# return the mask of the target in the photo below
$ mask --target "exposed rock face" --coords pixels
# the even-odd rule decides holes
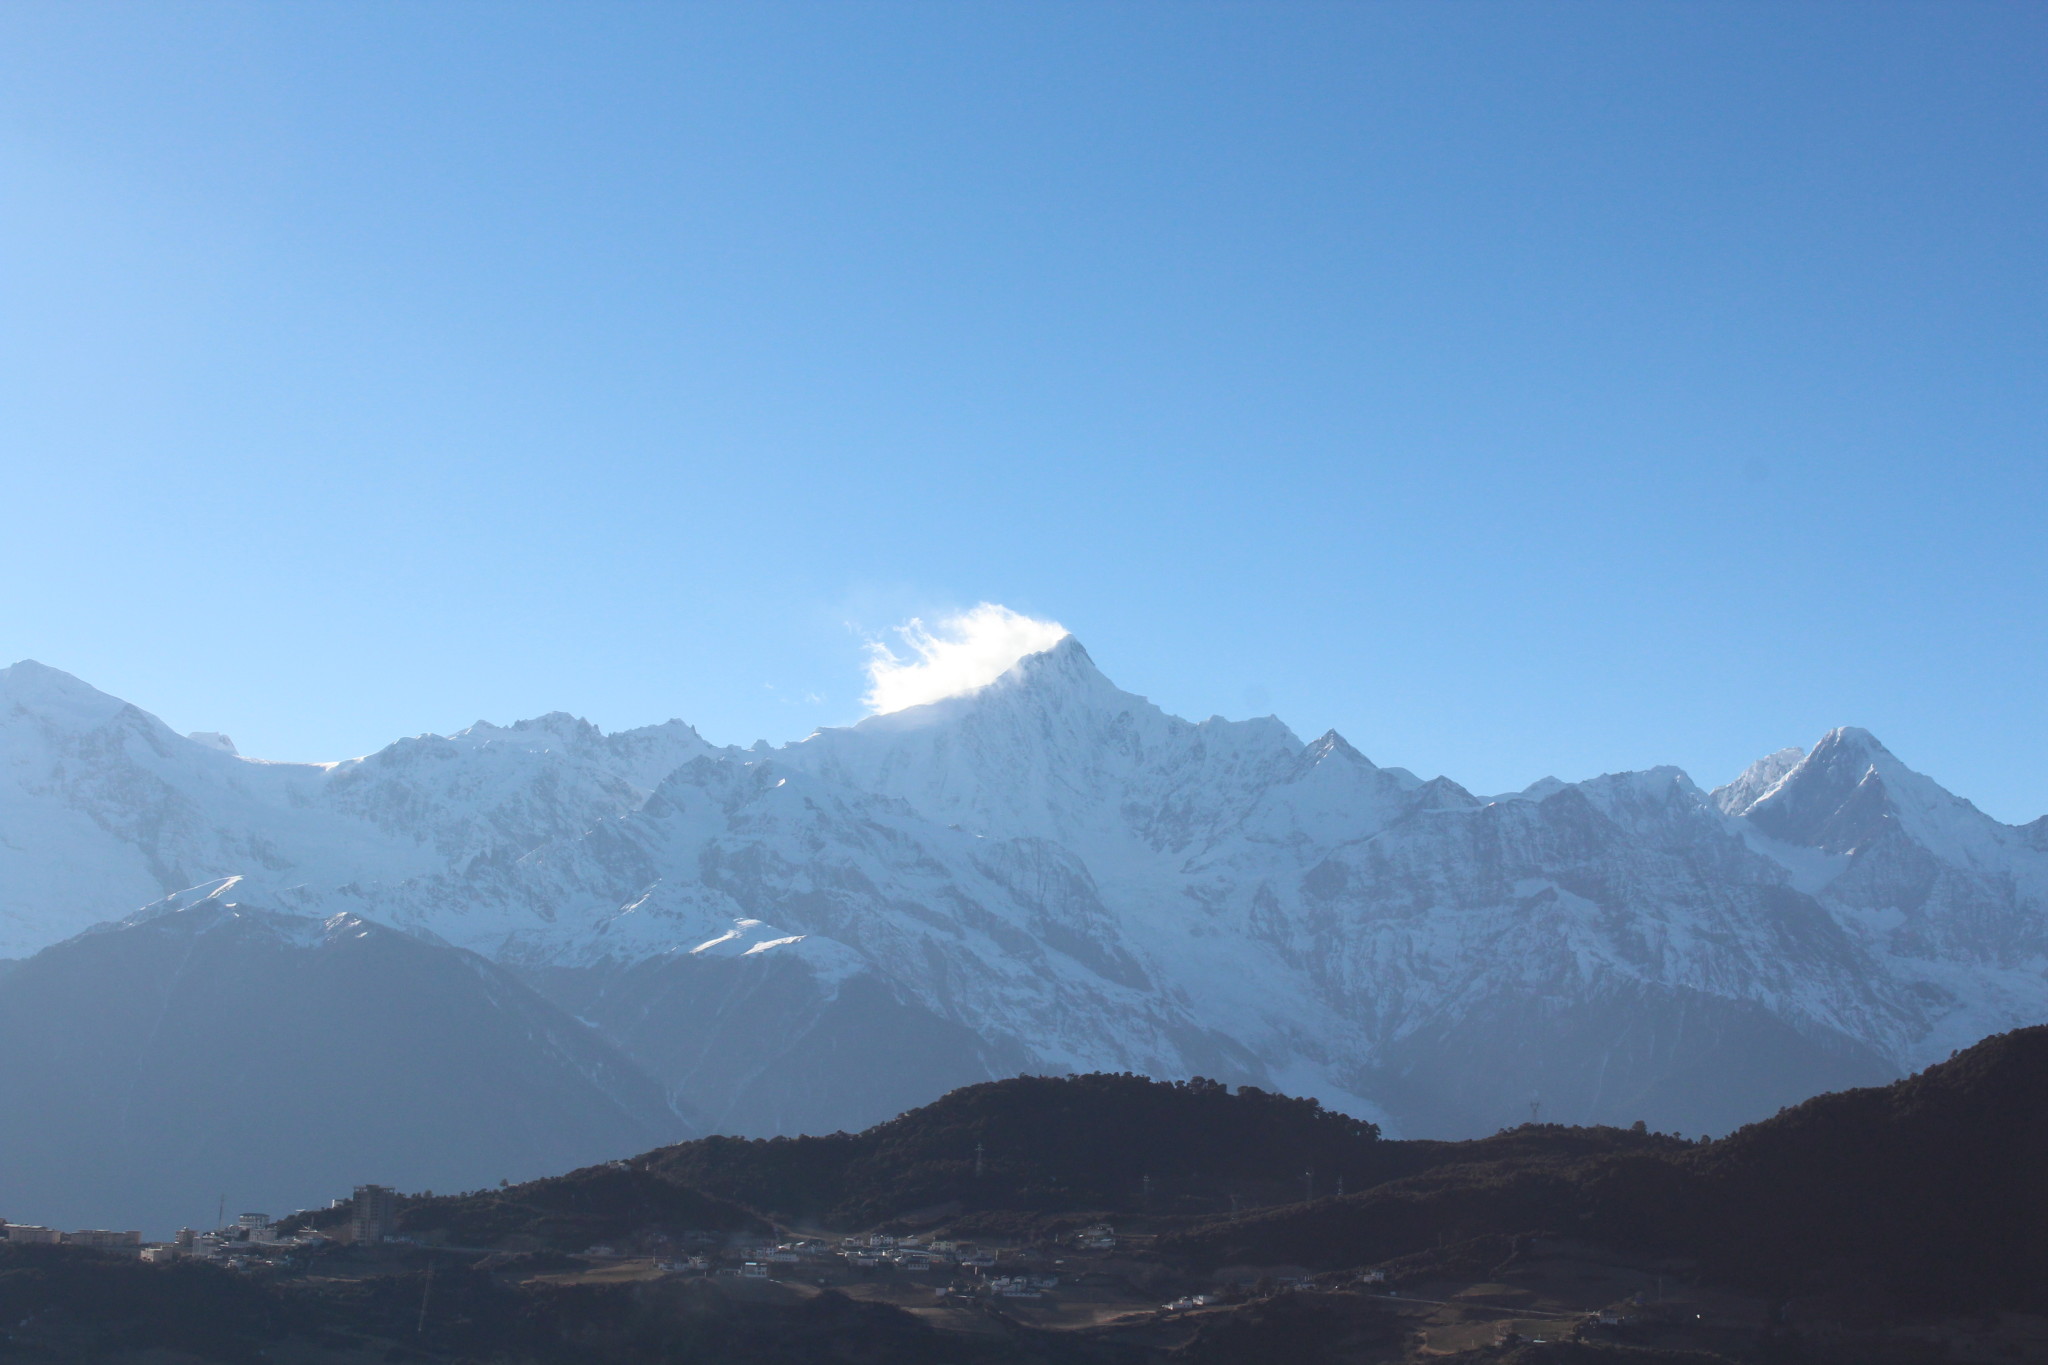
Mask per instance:
[[[1376,766],[1334,732],[1305,745],[1276,720],[1184,722],[1113,686],[1071,637],[981,689],[769,750],[713,749],[679,722],[610,736],[563,715],[412,740],[340,765],[268,765],[172,733],[144,713],[36,664],[0,672],[0,952],[25,953],[183,886],[239,874],[249,903],[390,925],[501,963],[595,1028],[673,1099],[715,1127],[757,1132],[857,1128],[967,1080],[1034,1069],[1200,1074],[1310,1094],[1410,1135],[1478,1134],[1531,1116],[1720,1132],[1816,1092],[1898,1075],[1992,1032],[2048,1018],[2048,834],[1993,822],[1853,729],[1766,758],[1712,794],[1667,767],[1481,799],[1452,782]]]

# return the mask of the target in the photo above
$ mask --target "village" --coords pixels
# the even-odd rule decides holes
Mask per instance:
[[[402,1276],[421,1283],[416,1330],[430,1324],[432,1269],[461,1263],[509,1284],[539,1287],[689,1285],[732,1304],[796,1305],[828,1293],[902,1310],[943,1331],[981,1337],[1023,1331],[1080,1333],[1168,1348],[1255,1300],[1295,1301],[1305,1313],[1335,1313],[1384,1338],[1385,1359],[1415,1360],[1545,1341],[1597,1341],[1667,1349],[1747,1350],[1787,1321],[1818,1339],[1839,1334],[1844,1350],[1865,1343],[1820,1313],[1786,1313],[1763,1298],[1702,1287],[1678,1264],[1639,1263],[1560,1238],[1521,1238],[1503,1262],[1463,1268],[1455,1251],[1394,1269],[1368,1267],[1317,1274],[1297,1265],[1230,1266],[1193,1275],[1154,1250],[1155,1234],[1101,1223],[1054,1228],[1019,1244],[972,1239],[944,1230],[809,1235],[784,1226],[771,1235],[672,1230],[569,1250],[533,1245],[468,1246],[399,1230],[395,1190],[362,1185],[314,1230],[304,1210],[282,1219],[247,1211],[210,1230],[180,1229],[166,1241],[146,1242],[138,1231],[75,1230],[0,1221],[0,1242],[151,1263],[198,1262],[228,1273],[314,1288]],[[1931,1324],[1927,1331],[1970,1347],[1956,1359],[1991,1359],[2048,1348],[2048,1324],[2007,1317],[1958,1336],[1953,1325]]]
[[[169,1242],[145,1242],[138,1230],[84,1229],[66,1232],[46,1226],[11,1223],[0,1218],[0,1239],[13,1244],[62,1246],[103,1253],[130,1254],[147,1263],[189,1259],[220,1263],[233,1270],[287,1269],[301,1263],[293,1258],[327,1245],[333,1240],[312,1232],[280,1236],[270,1216],[262,1213],[242,1213],[231,1223],[207,1232],[181,1227]]]
[[[519,1279],[598,1284],[678,1279],[703,1279],[741,1297],[809,1295],[830,1289],[860,1299],[889,1303],[953,1329],[1007,1317],[1045,1327],[1096,1327],[1198,1316],[1273,1290],[1331,1288],[1330,1279],[1298,1266],[1239,1267],[1223,1271],[1203,1287],[1191,1287],[1149,1257],[1153,1235],[1095,1223],[1026,1245],[997,1245],[933,1233],[739,1237],[707,1232],[653,1233],[632,1246],[593,1244],[577,1252],[458,1246],[436,1236],[416,1237],[397,1231],[398,1192],[366,1184],[331,1206],[349,1209],[348,1223],[317,1232],[293,1220],[247,1211],[211,1230],[181,1228],[166,1242],[145,1242],[139,1231],[72,1230],[0,1221],[0,1238],[10,1243],[64,1247],[161,1263],[191,1259],[243,1275],[353,1278],[390,1272],[425,1257],[456,1256]],[[1514,1310],[1467,1299],[1453,1317],[1513,1330]],[[1400,1300],[1384,1272],[1369,1269],[1340,1277],[1349,1291]],[[1622,1309],[1556,1314],[1549,1320],[1578,1318],[1586,1327],[1615,1327],[1629,1321]],[[1427,1314],[1438,1301],[1410,1295],[1405,1306]]]
[[[450,1245],[438,1238],[417,1238],[397,1232],[398,1193],[387,1187],[366,1184],[331,1206],[350,1208],[348,1224],[321,1232],[260,1212],[243,1212],[210,1230],[180,1228],[166,1241],[146,1241],[138,1230],[69,1230],[0,1220],[0,1239],[12,1244],[63,1247],[160,1263],[184,1260],[212,1263],[235,1273],[269,1276],[375,1270],[387,1262],[435,1252],[485,1258],[483,1263],[560,1278],[605,1280],[693,1277],[731,1283],[737,1293],[756,1282],[849,1290],[866,1297],[962,1302],[991,1299],[1015,1306],[1044,1303],[1064,1286],[1067,1298],[1118,1308],[1181,1313],[1241,1296],[1222,1292],[1182,1294],[1158,1303],[1132,1302],[1128,1282],[1134,1266],[1120,1262],[1117,1252],[1139,1250],[1152,1240],[1146,1233],[1122,1239],[1109,1223],[1091,1224],[1045,1245],[1000,1246],[931,1234],[736,1238],[710,1233],[655,1234],[643,1248],[591,1245],[577,1253],[537,1253]],[[1286,1283],[1307,1285],[1304,1272],[1286,1277]]]

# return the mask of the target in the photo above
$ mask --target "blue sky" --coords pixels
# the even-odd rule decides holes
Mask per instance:
[[[718,741],[782,740],[860,715],[865,641],[987,600],[1068,625],[1119,683],[1192,717],[1276,713],[1306,736],[1336,726],[1370,756],[1487,790],[1671,761],[1713,784],[1758,754],[1850,722],[2005,820],[2046,812],[2048,204],[2048,10],[2036,5],[721,4],[93,5],[0,8],[0,657],[34,657],[264,757],[339,758],[408,734],[567,708],[614,728],[680,715]]]

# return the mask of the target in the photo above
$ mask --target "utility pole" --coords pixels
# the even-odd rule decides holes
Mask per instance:
[[[975,1176],[978,1181],[983,1177],[985,1166],[983,1143],[978,1139],[975,1150]]]
[[[1312,1167],[1304,1171],[1304,1176],[1306,1187],[1306,1197],[1309,1202],[1314,1201],[1314,1173]]]
[[[1141,1177],[1141,1185],[1142,1197],[1145,1202],[1149,1204],[1151,1193],[1151,1178],[1149,1174],[1146,1174]]]
[[[225,1226],[225,1196],[223,1193],[219,1198],[216,1222],[216,1229],[220,1228]]]
[[[434,1261],[429,1257],[426,1271],[423,1294],[416,1327],[416,1335],[423,1334],[433,1281]]]

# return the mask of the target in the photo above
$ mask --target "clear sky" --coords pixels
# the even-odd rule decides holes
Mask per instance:
[[[866,641],[986,601],[1069,626],[1116,681],[1190,717],[1276,713],[1307,737],[1334,725],[1371,757],[1488,791],[1670,761],[1715,784],[1757,755],[1849,722],[2005,820],[2048,812],[2048,78],[2048,5],[1055,3],[110,5],[16,3],[0,24],[0,658],[34,657],[262,757],[340,758],[407,734],[566,708],[612,729],[680,715],[717,741],[786,740],[861,715]]]

